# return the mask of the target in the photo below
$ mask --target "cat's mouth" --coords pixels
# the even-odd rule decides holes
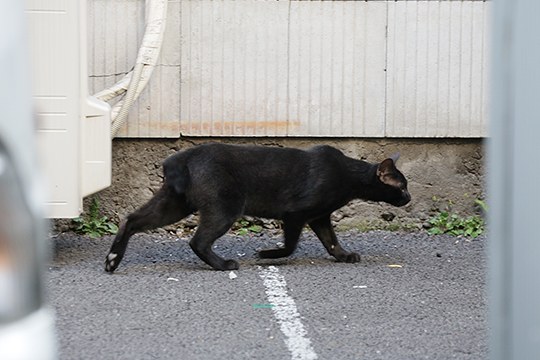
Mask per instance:
[[[401,207],[407,204],[411,201],[411,197],[410,193],[406,190],[403,190],[402,195],[402,197],[393,203],[391,204],[398,207]]]

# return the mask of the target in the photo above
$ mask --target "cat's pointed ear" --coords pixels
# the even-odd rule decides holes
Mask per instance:
[[[389,158],[393,160],[394,163],[398,163],[396,162],[398,161],[400,157],[400,153],[398,152],[395,153],[389,157]]]
[[[391,158],[387,158],[378,165],[377,171],[377,175],[381,180],[382,182],[382,178],[386,176],[394,173],[396,168],[394,160]]]
[[[400,153],[396,152],[388,158],[379,164],[377,171],[377,175],[380,177],[388,174],[392,174],[396,169],[396,163],[400,157]]]

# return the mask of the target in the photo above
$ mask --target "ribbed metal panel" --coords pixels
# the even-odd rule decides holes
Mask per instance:
[[[287,114],[288,78],[288,2],[266,1],[182,1],[181,33],[182,43],[181,116],[181,133],[191,135],[286,135],[290,124]]]
[[[401,137],[478,137],[487,135],[487,121],[488,71],[487,67],[488,49],[488,18],[490,3],[477,1],[401,1],[388,3],[388,52],[386,136]]]
[[[128,123],[119,135],[131,137],[174,137],[180,134],[200,136],[266,136],[475,137],[486,135],[487,44],[489,1],[333,1],[179,0],[169,2],[168,23],[161,58],[148,87],[130,113]],[[91,89],[96,92],[115,82],[132,67],[143,32],[144,0],[92,0],[90,4],[90,27]]]
[[[221,1],[201,2],[187,1],[182,3],[182,42],[181,129],[183,134],[196,135],[259,135],[332,136],[341,135],[382,136],[384,127],[385,47],[385,29],[386,5],[382,2],[295,2],[255,1],[241,2]]]
[[[296,1],[291,3],[290,24],[289,85],[289,118],[299,125],[290,128],[289,135],[333,136],[383,136],[384,127],[385,85],[385,49],[386,2],[345,1],[320,1],[314,2]]]

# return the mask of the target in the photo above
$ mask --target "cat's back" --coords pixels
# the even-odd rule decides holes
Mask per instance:
[[[339,159],[345,157],[345,156],[342,151],[336,148],[329,145],[316,145],[308,150],[309,153],[313,156],[319,157],[322,158],[332,158]]]
[[[165,160],[164,166],[189,165],[193,167],[199,164],[207,166],[210,164],[232,166],[256,166],[258,164],[263,167],[270,167],[287,165],[291,167],[306,165],[316,163],[322,164],[328,161],[339,161],[347,157],[340,150],[328,145],[317,145],[306,150],[297,148],[253,145],[243,145],[216,143],[206,143],[184,150],[179,151]]]
[[[282,163],[293,161],[297,161],[308,158],[308,154],[304,150],[293,148],[252,145],[239,145],[216,143],[208,143],[186,150],[184,157],[199,161],[218,163],[225,163],[229,165],[240,164],[252,164],[259,163],[268,165],[273,162]]]
[[[288,170],[305,168],[309,165],[311,158],[309,151],[294,148],[252,145],[238,145],[218,143],[207,143],[184,150],[179,151],[165,160],[163,164],[165,168],[171,167],[186,166],[192,171],[207,171],[214,170],[218,168],[225,168],[230,172],[239,171],[243,172],[263,174],[275,171],[279,168]]]

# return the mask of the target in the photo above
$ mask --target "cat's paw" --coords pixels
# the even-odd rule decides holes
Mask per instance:
[[[107,256],[105,260],[105,271],[111,273],[113,273],[118,266],[119,264],[120,259],[118,258],[118,254],[110,252]]]
[[[359,254],[352,252],[351,252],[344,255],[339,259],[341,262],[350,263],[356,263],[361,261],[361,257]]]
[[[224,271],[227,270],[238,270],[239,268],[239,264],[237,261],[233,260],[228,260],[224,261],[223,269],[219,269]]]

